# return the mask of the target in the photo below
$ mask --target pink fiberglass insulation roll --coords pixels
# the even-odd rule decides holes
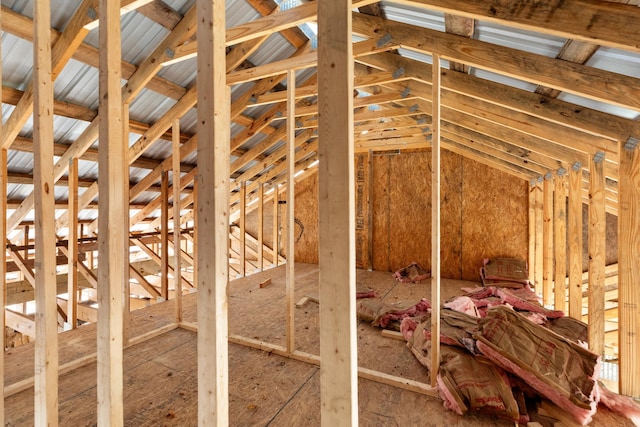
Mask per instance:
[[[485,356],[504,369],[520,377],[540,393],[564,409],[583,425],[589,422],[596,410],[599,397],[599,389],[597,383],[600,367],[600,357],[545,328],[532,322],[510,309],[503,307],[497,307],[489,311],[486,318],[479,320],[479,331],[476,335],[478,348]]]

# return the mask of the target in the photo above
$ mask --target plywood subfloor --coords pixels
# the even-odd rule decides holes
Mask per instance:
[[[197,380],[196,333],[183,329],[174,329],[125,349],[124,368],[125,426],[197,426]],[[319,370],[317,366],[231,343],[229,349],[230,381],[230,426],[320,426]],[[512,426],[513,423],[480,416],[459,416],[443,408],[440,400],[361,378],[358,385],[360,426]],[[285,291],[284,268],[280,267],[233,281],[230,286],[230,333],[284,346]],[[358,325],[358,356],[360,366],[419,381],[429,382],[428,371],[418,363],[401,341],[382,337],[379,330],[361,321]],[[94,361],[61,375],[59,391],[60,426],[92,426],[96,424],[96,365]],[[404,306],[430,295],[429,284],[401,284],[394,281],[389,273],[357,271],[358,287],[371,287],[387,302]],[[295,312],[297,349],[318,355],[318,304],[309,302]],[[95,350],[95,326],[90,325],[60,335],[61,364],[92,355]],[[138,336],[173,323],[173,304],[169,302],[155,305],[133,312],[132,336]],[[5,399],[7,426],[33,426],[33,389],[29,388]],[[7,352],[5,377],[7,386],[26,379],[33,373],[33,348],[32,344]],[[317,265],[296,264],[296,301],[306,295],[317,296]],[[593,426],[632,425],[603,410],[598,413]],[[469,282],[442,280],[442,299],[459,293],[462,286],[474,285]],[[184,297],[185,321],[196,321],[196,293]],[[263,289],[258,285],[268,277],[273,282]]]

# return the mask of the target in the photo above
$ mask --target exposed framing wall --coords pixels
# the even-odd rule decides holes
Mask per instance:
[[[478,270],[484,257],[508,256],[526,259],[528,247],[527,227],[528,183],[453,153],[443,150],[442,157],[441,237],[442,241],[442,277],[467,280],[478,280]],[[369,170],[365,167],[362,172],[366,181],[364,188],[372,191],[371,204],[367,199],[367,194],[362,195],[363,220],[362,230],[358,230],[358,200],[356,200],[356,236],[370,233],[369,209],[371,205],[373,270],[393,271],[414,261],[430,269],[431,203],[431,184],[429,176],[417,172],[422,169],[429,172],[431,163],[430,151],[398,154],[373,155],[373,184],[369,185]],[[298,185],[296,195],[296,218],[304,225],[304,231],[296,245],[296,259],[300,262],[317,263],[317,175],[313,175]],[[369,247],[365,243],[356,244],[358,268],[367,268]],[[367,154],[356,156],[356,199],[358,199],[358,172],[360,163],[367,164]]]

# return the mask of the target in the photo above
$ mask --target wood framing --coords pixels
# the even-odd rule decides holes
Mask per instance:
[[[554,198],[553,191],[553,179],[550,173],[545,176],[543,184],[543,265],[543,284],[542,288],[543,294],[543,303],[546,305],[552,305],[553,301],[553,295],[552,282],[554,275],[553,254],[554,256],[553,245],[553,202]]]
[[[287,258],[286,269],[286,325],[287,349],[289,353],[295,351],[295,285],[295,240],[294,236],[295,206],[295,131],[296,122],[295,115],[295,108],[296,76],[295,71],[289,70],[287,76],[287,112],[286,133],[287,155],[286,153],[287,171],[287,185],[286,190],[287,198],[286,221],[286,254]]]
[[[264,268],[264,184],[259,182],[257,192],[257,223],[258,230],[257,243],[257,252],[258,270],[263,272]]]
[[[197,79],[198,95],[198,188],[203,190],[198,195],[196,226],[198,253],[196,262],[198,295],[198,420],[201,426],[227,426],[229,421],[228,370],[228,312],[227,289],[229,277],[228,265],[229,207],[229,156],[230,130],[229,126],[230,92],[226,84],[225,53],[225,2],[221,0],[198,0],[196,4],[197,9],[198,69]]]
[[[570,316],[581,321],[582,315],[582,289],[583,239],[582,196],[582,165],[578,163],[573,165],[569,173],[569,196],[567,218],[568,246],[569,299],[568,310]]]
[[[439,55],[433,53],[432,108],[432,168],[431,179],[432,194],[431,207],[431,223],[432,227],[431,238],[431,299],[432,303],[431,324],[432,337],[431,344],[431,368],[430,373],[431,387],[436,387],[437,374],[440,364],[440,287],[441,255],[440,250],[441,240],[440,229],[441,185],[440,181],[441,173],[440,130],[440,73],[441,63]]]
[[[122,228],[128,213],[128,174],[126,169],[128,165],[127,152],[128,142],[124,141],[123,118],[123,109],[121,97],[121,36],[119,4],[106,0],[100,0],[99,10],[100,26],[100,62],[99,77],[100,107],[100,137],[110,143],[99,148],[99,175],[107,178],[99,182],[100,195],[99,216],[104,219],[99,222],[98,233],[98,320],[97,324],[98,402],[97,415],[98,425],[122,425],[123,421],[123,288],[125,280],[125,268],[129,261],[123,255],[129,251]]]
[[[599,355],[604,354],[604,341],[605,326],[604,322],[605,300],[604,293],[606,238],[606,223],[605,200],[605,176],[604,171],[605,155],[601,152],[592,157],[589,164],[589,181],[590,185],[589,196],[589,217],[588,240],[589,269],[588,292],[588,301],[589,321],[588,326],[590,350]]]
[[[638,215],[640,211],[640,151],[638,147],[638,139],[631,138],[621,143],[620,158],[620,206],[618,222],[618,246],[619,260],[618,264],[619,308],[620,378],[620,393],[640,399],[640,384],[637,380],[640,376],[640,292],[638,288],[640,257],[640,219]]]
[[[321,421],[323,426],[358,426],[357,371],[357,344],[355,308],[355,245],[353,232],[355,228],[354,196],[353,109],[353,73],[351,15],[352,3],[348,0],[338,0],[318,3],[318,27],[321,40],[318,53],[319,121],[319,204],[320,326],[320,369]]]
[[[242,278],[246,275],[246,206],[247,202],[246,197],[246,181],[241,181],[239,191],[239,204],[240,208],[239,219],[239,249],[238,247],[239,255],[239,273]]]
[[[175,303],[176,322],[181,322],[183,317],[182,308],[182,292],[183,290],[182,277],[181,229],[181,208],[180,204],[181,196],[180,173],[180,123],[179,119],[175,119],[172,126],[172,181],[173,191],[173,249],[174,253],[173,260],[173,275],[174,281]]]
[[[168,232],[169,218],[169,181],[168,172],[164,171],[161,176],[161,198],[160,211],[161,215],[160,224],[161,235],[160,248],[161,261],[160,265],[161,269],[160,276],[161,274],[161,295],[165,300],[169,300],[169,280],[168,276],[169,266],[169,252],[168,248],[169,244]]]
[[[67,238],[68,244],[68,272],[67,277],[68,281],[67,320],[72,329],[77,327],[78,313],[78,235],[79,230],[78,221],[78,204],[77,200],[78,194],[78,188],[77,184],[78,178],[78,159],[71,159],[69,167],[68,196],[69,226],[69,230]]]
[[[567,267],[567,208],[566,169],[561,169],[556,172],[554,180],[553,226],[554,250],[554,309],[566,312],[566,306],[567,292],[566,287]]]
[[[56,262],[55,241],[52,237],[55,233],[55,212],[53,186],[53,96],[50,27],[50,0],[45,0],[34,3],[34,73],[33,94],[34,170],[35,219],[35,283],[36,317],[34,411],[34,425],[55,425],[58,421],[58,347],[56,285]]]

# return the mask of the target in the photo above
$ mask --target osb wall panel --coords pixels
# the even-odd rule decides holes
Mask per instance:
[[[313,263],[318,264],[318,225],[318,176],[317,172],[302,181],[296,183],[295,190],[295,203],[294,216],[296,220],[295,229],[295,258],[297,262]]]
[[[483,258],[504,257],[512,257],[526,260],[528,248],[528,183],[497,170],[468,159],[463,159],[462,237],[462,255],[463,261],[462,280],[479,280],[479,271]]]
[[[470,280],[479,280],[478,271],[484,257],[511,256],[527,260],[528,218],[528,183],[443,150],[441,166],[441,276],[447,278]],[[370,220],[372,228],[372,268],[378,271],[394,271],[415,261],[427,269],[431,269],[431,152],[425,151],[392,155],[374,155],[371,159],[373,181],[369,184],[368,156],[357,157],[355,165],[356,181],[356,209],[356,237],[367,235]],[[317,173],[296,184],[296,261],[318,263],[318,177]],[[366,244],[356,241],[358,266],[364,269],[369,257]],[[270,246],[271,236],[271,205],[269,201],[265,207],[265,242]],[[247,218],[247,231],[256,236],[254,211]],[[280,205],[280,216],[284,218],[286,205]],[[373,211],[370,219],[367,210],[370,205]]]
[[[373,192],[372,196],[373,216],[373,269],[380,271],[394,271],[415,261],[426,269],[431,269],[431,152],[405,153],[401,155],[383,155],[373,156]],[[461,186],[461,157],[443,150],[441,164],[441,273],[442,277],[461,278],[461,247],[460,216],[462,199]]]

